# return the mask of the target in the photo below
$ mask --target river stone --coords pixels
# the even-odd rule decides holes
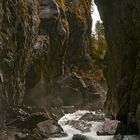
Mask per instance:
[[[15,140],[40,140],[38,138],[34,136],[29,134],[17,133],[15,136]]]
[[[63,133],[63,129],[55,122],[57,121],[51,120],[47,120],[42,122],[41,122],[37,124],[37,128],[42,136],[46,137],[47,138],[55,134],[61,134],[62,131]]]
[[[97,131],[97,135],[119,135],[117,134],[124,135],[128,135],[135,134],[131,132],[132,130],[126,126],[121,122],[117,120],[106,120],[103,125],[101,131]]]
[[[116,129],[120,128],[121,122],[116,120],[106,120],[103,125],[101,131],[97,131],[97,135],[115,135],[116,134],[118,130]]]
[[[73,135],[73,136],[72,140],[87,140],[86,136],[80,134],[77,134]]]
[[[95,114],[91,113],[87,113],[83,115],[79,120],[90,121],[88,122],[93,121],[104,121],[104,115],[102,114]]]
[[[81,120],[73,120],[68,124],[70,125],[76,129],[77,129],[84,133],[89,132],[90,132],[90,130],[92,126],[91,124]]]

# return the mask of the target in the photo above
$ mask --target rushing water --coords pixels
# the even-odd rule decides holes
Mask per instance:
[[[114,136],[97,136],[96,132],[100,130],[103,124],[103,122],[94,122],[96,121],[89,122],[93,125],[92,126],[90,130],[90,132],[86,133],[82,133],[81,131],[76,129],[69,125],[70,124],[66,122],[69,122],[73,120],[79,120],[79,118],[83,116],[85,113],[89,113],[89,111],[76,111],[75,113],[71,114],[67,114],[60,119],[59,122],[59,123],[63,129],[68,135],[67,137],[59,138],[51,138],[48,140],[72,140],[73,135],[76,134],[81,134],[86,136],[88,140],[114,140]],[[138,136],[126,136],[122,139],[125,140],[139,140]],[[96,112],[91,112],[94,113]]]

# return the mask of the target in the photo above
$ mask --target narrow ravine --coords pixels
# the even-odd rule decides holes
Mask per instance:
[[[59,121],[59,123],[63,129],[65,133],[69,134],[68,135],[67,137],[59,138],[51,138],[48,140],[72,140],[73,136],[73,135],[78,134],[80,134],[86,136],[87,140],[137,140],[139,139],[138,136],[133,135],[131,136],[127,135],[129,136],[124,136],[122,137],[118,135],[119,136],[97,136],[96,132],[100,130],[101,130],[102,127],[104,122],[102,121],[92,121],[90,122],[86,121],[84,122],[91,125],[90,131],[88,132],[83,133],[83,132],[75,128],[71,125],[71,123],[74,119],[75,123],[76,121],[80,121],[78,120],[87,113],[91,113],[95,114],[95,112],[88,111],[84,110],[85,111],[78,110],[80,111],[77,111],[71,114],[64,114],[66,115],[62,117]],[[83,127],[79,129],[84,129],[86,130],[86,127],[84,128],[84,125],[80,125],[77,127]],[[103,115],[105,114],[100,114]]]
[[[0,5],[0,140],[93,140],[138,140],[140,136],[140,0],[47,0],[1,0]]]

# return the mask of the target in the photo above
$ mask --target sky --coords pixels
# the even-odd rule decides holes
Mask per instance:
[[[101,20],[99,14],[98,10],[96,5],[94,3],[92,16],[93,20],[93,24],[92,29],[93,33],[95,30],[95,25],[98,20]]]

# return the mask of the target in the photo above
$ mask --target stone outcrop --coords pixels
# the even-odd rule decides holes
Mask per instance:
[[[11,105],[20,104],[22,101],[24,96],[25,88],[25,76],[29,66],[31,64],[32,60],[33,47],[35,40],[37,36],[37,32],[39,23],[39,18],[37,15],[37,6],[38,6],[37,2],[33,1],[28,5],[24,2],[26,1],[21,1],[17,2],[16,0],[14,1],[2,1],[2,14],[1,31],[2,45],[0,50],[1,54],[1,69],[4,80],[3,82],[4,86],[4,94],[7,104]],[[28,13],[30,12],[31,14]]]
[[[77,57],[85,58],[82,56],[88,55],[88,51],[85,50],[85,47],[87,50],[90,43],[91,23],[91,16],[86,16],[91,14],[89,9],[91,5],[91,3],[87,1],[84,2],[80,1],[72,1],[74,2],[59,0],[54,1],[52,0],[44,0],[38,1],[30,0],[26,0],[20,1],[15,0],[13,1],[2,1],[0,6],[1,10],[1,18],[0,25],[1,32],[0,36],[1,42],[1,61],[2,75],[4,79],[3,83],[4,87],[4,94],[7,104],[12,105],[18,105],[27,100],[31,98],[35,98],[40,96],[41,93],[44,97],[44,94],[53,93],[52,87],[55,87],[56,83],[56,79],[60,76],[65,73],[67,64],[70,65],[74,62],[70,62],[70,55],[72,51],[83,54],[84,55],[75,54],[76,64],[82,60],[77,60]],[[73,21],[78,26],[75,28],[80,29],[78,30],[74,29],[75,25],[72,25]],[[76,37],[80,30],[82,30],[80,33],[81,37]],[[77,38],[77,41],[71,41],[72,38]],[[75,42],[81,42],[76,45]],[[72,9],[71,5],[75,5]],[[73,50],[77,48],[81,49]],[[68,57],[65,59],[66,55]]]
[[[5,111],[11,106],[19,106],[23,104],[28,104],[32,105],[45,106],[48,101],[49,104],[49,97],[56,94],[59,88],[58,79],[60,79],[63,74],[64,78],[69,72],[70,65],[75,65],[80,68],[83,61],[83,67],[88,68],[90,65],[90,55],[89,57],[90,44],[91,23],[92,23],[90,12],[91,6],[91,1],[86,0],[82,1],[76,1],[50,0],[15,0],[11,1],[7,0],[1,0],[0,7],[0,75],[1,83],[0,87],[1,93],[0,97],[1,103],[0,110],[6,109]],[[70,58],[75,52],[73,60]],[[6,113],[0,112],[2,116]]]
[[[108,50],[107,54],[105,58],[105,70],[104,70],[108,85],[108,89],[107,100],[105,105],[107,112],[111,112],[115,117],[123,122],[123,123],[128,124],[132,122],[136,124],[135,117],[136,109],[140,102],[139,93],[139,76],[140,78],[139,69],[139,55],[140,39],[139,35],[140,31],[140,16],[139,12],[140,6],[140,2],[136,0],[132,1],[133,0],[116,0],[118,1],[112,0],[107,1],[99,0],[95,0],[99,10],[105,28],[105,32],[108,46]],[[130,120],[128,114],[133,114]]]
[[[0,139],[3,140],[7,139],[10,140],[42,140],[46,138],[46,139],[50,137],[64,137],[68,135],[65,133],[64,132],[60,125],[56,122],[58,121],[57,119],[52,113],[44,111],[42,108],[38,108],[34,107],[34,108],[27,106],[23,106],[21,107],[11,107],[8,111],[7,115],[6,116],[6,126],[8,127],[3,127],[6,129],[0,131]]]
[[[69,38],[66,45],[67,45],[66,58],[66,65],[74,65],[81,68],[91,68],[90,59],[90,43],[92,23],[91,12],[91,5],[92,1],[90,0],[83,0],[75,1],[77,0],[72,1],[68,0],[66,3],[67,13],[66,11],[67,18],[69,25]],[[90,10],[87,10],[88,9]]]
[[[69,73],[71,65],[75,65],[79,70],[82,66],[87,68],[90,67],[90,55],[89,57],[90,44],[91,24],[92,22],[90,12],[86,10],[86,8],[90,9],[91,3],[87,1],[68,1],[64,2],[63,0],[50,1],[52,0],[44,1],[42,0],[40,3],[39,15],[40,19],[39,30],[39,36],[48,36],[47,44],[43,45],[46,49],[46,53],[42,58],[38,58],[30,68],[27,74],[27,78],[26,85],[27,85],[25,101],[28,103],[53,106],[64,106],[66,101],[69,105],[71,104],[67,100],[62,102],[63,98],[59,97],[59,93],[66,97],[63,93],[67,90],[70,94],[70,91],[73,95],[69,95],[72,97],[74,95],[74,97],[78,95],[78,100],[82,98],[82,93],[76,91],[73,89],[60,88],[61,85],[58,81],[63,77],[67,77]],[[33,75],[36,81],[32,82]],[[58,101],[52,101],[54,97]],[[72,9],[71,5],[75,6]],[[79,44],[75,44],[76,41]],[[29,86],[31,82],[33,84]],[[74,27],[76,23],[76,28]],[[83,30],[81,33],[81,29]],[[74,59],[71,58],[74,57]]]
[[[0,83],[0,110],[6,110],[8,106],[18,106],[24,103],[39,105],[46,105],[47,100],[51,95],[56,94],[59,88],[58,79],[64,76],[64,77],[72,70],[70,70],[73,65],[80,69],[81,67],[90,68],[90,50],[91,20],[90,10],[91,8],[91,0],[76,0],[72,1],[56,0],[11,0],[13,1],[5,0],[1,0],[0,5]],[[107,1],[99,0],[95,0],[104,24],[106,37],[108,45],[108,51],[105,60],[105,75],[107,79],[108,87],[107,101],[105,105],[107,112],[110,112],[115,118],[120,120],[125,124],[129,125],[133,128],[136,128],[136,121],[139,125],[139,108],[137,108],[140,103],[139,85],[140,81],[139,67],[140,63],[139,61],[140,54],[139,50],[140,42],[139,31],[140,33],[140,15],[139,11],[140,7],[140,2],[137,0],[111,0]],[[5,113],[0,111],[0,121],[3,120]]]

